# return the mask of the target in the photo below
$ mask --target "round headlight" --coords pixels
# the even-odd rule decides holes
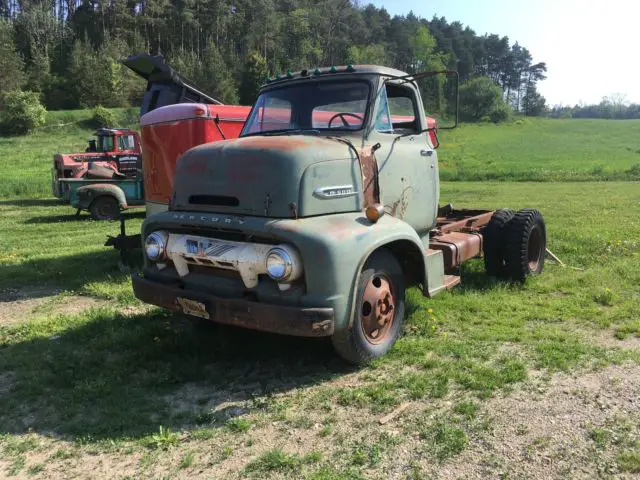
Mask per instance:
[[[274,280],[279,281],[286,280],[291,274],[293,267],[293,262],[291,257],[284,249],[276,247],[270,250],[266,258],[266,269],[269,276]]]
[[[166,234],[163,232],[154,232],[147,236],[145,243],[145,252],[147,256],[150,260],[155,261],[162,259],[164,257],[166,248]]]

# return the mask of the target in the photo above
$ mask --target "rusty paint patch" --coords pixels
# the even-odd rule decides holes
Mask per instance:
[[[293,136],[289,135],[277,136],[259,136],[245,137],[240,139],[234,144],[238,146],[245,147],[271,149],[276,149],[282,151],[291,151],[312,146],[318,146],[323,144],[323,139],[313,137]]]
[[[408,207],[409,201],[409,194],[414,187],[408,186],[403,189],[400,197],[395,201],[389,205],[385,205],[385,211],[391,215],[397,218],[402,219]]]
[[[378,167],[373,148],[370,147],[365,149],[360,149],[358,153],[359,154],[361,171],[363,187],[364,207],[376,204],[380,202],[380,194],[378,174]]]

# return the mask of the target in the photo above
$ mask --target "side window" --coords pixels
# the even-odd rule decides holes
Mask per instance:
[[[135,145],[134,140],[132,135],[121,135],[123,136],[119,136],[118,142],[120,151],[121,150],[130,150],[135,148]]]
[[[394,131],[408,132],[418,132],[418,123],[416,117],[416,108],[413,95],[412,90],[406,87],[398,86],[391,86],[388,93],[389,99],[389,108],[391,117],[391,121]]]
[[[379,95],[375,117],[375,129],[380,132],[387,133],[392,133],[393,130],[389,108],[389,104],[386,86],[381,89],[381,90]]]
[[[102,136],[98,136],[98,151],[103,152],[108,152],[113,151],[114,147],[113,138],[113,136],[104,136],[100,135]]]

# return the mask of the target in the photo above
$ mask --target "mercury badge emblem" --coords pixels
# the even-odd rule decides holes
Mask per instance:
[[[355,191],[353,185],[344,185],[342,186],[334,186],[320,187],[315,189],[313,193],[316,197],[323,199],[327,199],[342,198],[358,195],[359,192]]]

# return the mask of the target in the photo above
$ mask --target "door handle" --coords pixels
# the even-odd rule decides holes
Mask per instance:
[[[422,149],[420,152],[421,156],[425,156],[429,157],[433,155],[433,150],[427,149]]]

